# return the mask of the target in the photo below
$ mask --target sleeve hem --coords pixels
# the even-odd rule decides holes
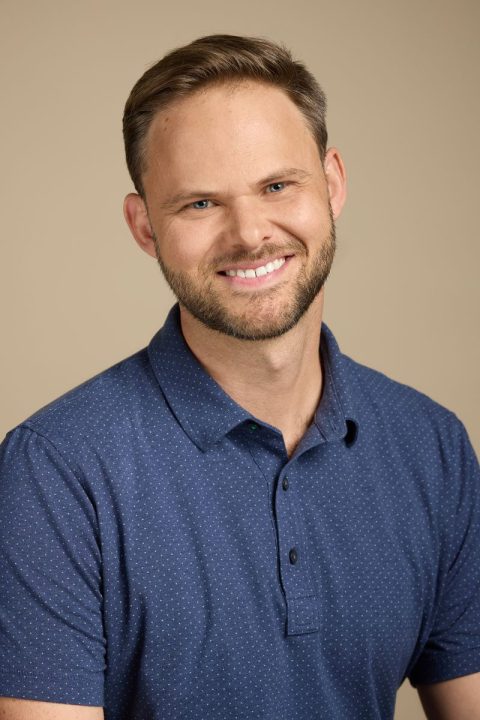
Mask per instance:
[[[96,678],[95,673],[89,674],[76,673],[75,677],[58,674],[50,674],[22,673],[14,674],[0,671],[0,696],[5,697],[76,705],[102,707],[104,703],[103,672]]]
[[[408,677],[410,684],[415,688],[420,684],[431,684],[448,680],[480,672],[480,647],[462,652],[446,654],[445,657],[437,656],[428,656],[423,658],[415,667]]]

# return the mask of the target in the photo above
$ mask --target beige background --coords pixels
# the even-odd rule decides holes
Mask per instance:
[[[261,35],[284,42],[312,69],[329,95],[329,139],[343,151],[349,175],[349,202],[338,224],[339,249],[326,293],[326,319],[345,353],[423,391],[452,410],[463,420],[478,451],[480,444],[478,421],[480,348],[479,336],[478,223],[480,4],[475,0],[405,0],[401,3],[384,0],[245,0],[235,3],[218,0],[135,1],[107,0],[0,0],[2,215],[0,298],[2,310],[1,397],[0,436],[35,410],[82,381],[147,344],[160,325],[173,301],[156,263],[141,252],[130,237],[121,213],[122,198],[131,188],[123,157],[121,115],[128,92],[141,73],[165,52],[200,35],[216,32]],[[399,691],[396,720],[424,718],[416,695],[407,680]]]

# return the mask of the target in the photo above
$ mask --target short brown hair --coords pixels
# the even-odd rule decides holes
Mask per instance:
[[[134,86],[126,103],[123,118],[123,129],[127,166],[137,192],[144,198],[142,176],[146,169],[145,150],[145,138],[154,116],[175,100],[188,95],[210,84],[248,79],[270,84],[283,89],[304,115],[313,133],[323,163],[327,144],[326,115],[326,97],[318,82],[302,63],[295,61],[287,48],[266,39],[231,35],[211,35],[200,38],[185,46],[173,50],[146,71]]]

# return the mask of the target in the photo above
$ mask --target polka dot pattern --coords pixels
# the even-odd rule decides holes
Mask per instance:
[[[290,459],[280,432],[237,405],[201,367],[182,338],[176,304],[163,327],[145,348],[55,400],[8,433],[0,448],[0,695],[83,705],[104,705],[106,720],[386,720],[393,719],[396,691],[406,677],[414,686],[480,671],[480,472],[468,435],[459,418],[424,395],[342,355],[330,329],[323,323],[320,348],[325,386],[314,420]]]

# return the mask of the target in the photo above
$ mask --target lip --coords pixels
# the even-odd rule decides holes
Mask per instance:
[[[291,261],[295,256],[291,255],[292,256],[279,256],[281,257],[285,257],[285,262],[279,269],[265,275],[259,277],[249,278],[242,278],[238,276],[229,276],[218,273],[218,276],[224,281],[236,287],[253,288],[257,288],[274,284],[277,280],[281,278],[286,269],[289,265]],[[250,265],[243,268],[236,267],[235,269],[253,269],[269,262],[264,260],[259,264]],[[273,259],[279,258],[278,254]]]
[[[278,255],[273,255],[269,258],[264,258],[254,262],[240,264],[232,266],[227,266],[219,271],[219,273],[223,273],[229,270],[243,270],[252,269],[254,270],[278,259],[284,258],[285,257],[287,261],[293,255],[286,255],[284,256],[276,254]]]

